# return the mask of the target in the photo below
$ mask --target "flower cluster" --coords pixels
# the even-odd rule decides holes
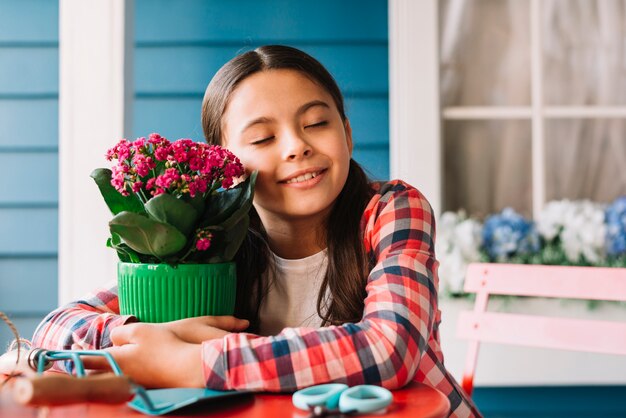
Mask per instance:
[[[435,242],[436,252],[440,261],[439,272],[440,279],[445,278],[441,283],[442,291],[450,293],[462,293],[465,273],[468,264],[480,258],[480,248],[482,244],[481,224],[476,220],[468,218],[463,210],[457,213],[447,212],[442,215],[438,223],[437,238]]]
[[[605,243],[606,227],[604,223],[605,214],[603,205],[591,202],[587,200],[577,201],[562,200],[548,203],[537,218],[537,227],[546,245],[553,248],[560,245],[567,261],[574,264],[584,262],[591,264],[601,263],[605,256]],[[553,264],[563,264],[566,262],[556,259]]]
[[[527,220],[510,208],[505,208],[501,214],[489,216],[486,220],[482,232],[485,249],[490,257],[497,261],[503,261],[517,254],[527,254],[538,251],[539,247],[539,236],[533,223]]]
[[[611,255],[616,255],[626,253],[626,196],[622,196],[614,201],[612,204],[607,207],[606,212],[607,240],[607,252]]]
[[[500,213],[487,217],[484,224],[467,217],[463,211],[444,213],[439,220],[436,250],[440,263],[439,273],[440,283],[443,293],[461,294],[467,264],[474,262],[495,262],[564,265],[605,266],[626,267],[626,196],[622,196],[607,206],[587,201],[554,201],[547,204],[534,222],[526,219],[509,207]]]
[[[252,205],[256,172],[244,179],[245,170],[236,156],[223,147],[182,139],[172,142],[158,134],[154,133],[147,138],[139,138],[132,142],[124,139],[106,152],[106,160],[115,162],[112,169],[98,168],[91,174],[114,217],[109,223],[111,235],[106,244],[116,250],[121,261],[136,263],[167,263],[173,265],[184,263],[218,263],[231,261],[245,238],[249,223],[249,211]]]
[[[209,230],[205,228],[206,229],[200,229],[196,231],[196,239],[195,244],[196,250],[201,251],[205,251],[209,249],[213,236]]]
[[[168,193],[178,197],[187,194],[192,198],[199,194],[204,195],[220,187],[227,189],[233,185],[238,178],[244,174],[243,166],[231,152],[219,146],[199,143],[189,139],[182,139],[172,142],[154,132],[147,138],[139,138],[133,142],[123,139],[106,153],[107,161],[117,160],[117,164],[112,169],[111,183],[122,195],[127,196],[131,193],[136,193],[144,203],[152,196]]]

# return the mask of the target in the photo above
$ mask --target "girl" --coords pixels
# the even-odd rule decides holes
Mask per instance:
[[[259,170],[248,237],[236,257],[238,276],[237,317],[201,317],[161,324],[138,324],[135,318],[120,316],[115,286],[50,313],[35,332],[34,345],[54,349],[107,349],[112,353],[125,373],[146,386],[186,386],[265,391],[287,391],[333,381],[354,385],[368,383],[395,389],[415,379],[440,389],[450,398],[452,416],[480,416],[477,410],[444,367],[438,332],[440,317],[437,298],[437,263],[434,252],[434,218],[428,202],[418,190],[399,180],[369,184],[362,169],[351,157],[353,145],[351,126],[345,114],[342,95],[334,79],[318,61],[298,49],[282,46],[264,46],[237,56],[220,69],[207,88],[202,107],[202,122],[207,142],[226,146],[238,156],[248,170]]]

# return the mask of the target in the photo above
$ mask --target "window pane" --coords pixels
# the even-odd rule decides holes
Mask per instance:
[[[463,1],[445,0],[440,2],[440,37],[442,105],[447,106],[489,106],[493,105],[526,106],[530,104],[530,68],[529,1],[509,0],[477,0]]]
[[[542,21],[544,38],[543,47],[545,103],[551,105],[626,105],[626,85],[623,81],[626,77],[626,3],[622,0],[584,0],[580,1],[562,0],[547,0],[543,2]]]
[[[626,120],[618,119],[602,119],[598,120],[555,120],[546,122],[545,156],[546,160],[546,201],[562,199],[588,199],[598,202],[609,202],[626,193]]]
[[[508,206],[526,216],[530,216],[532,211],[531,138],[531,126],[529,121],[509,120],[496,121],[447,121],[444,126],[444,210],[457,210],[463,208],[470,214],[482,217],[499,211]]]

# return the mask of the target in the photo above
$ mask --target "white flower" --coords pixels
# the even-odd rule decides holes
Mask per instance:
[[[458,293],[463,291],[463,284],[466,272],[467,264],[478,261],[480,256],[479,250],[481,243],[481,226],[477,221],[466,218],[465,212],[461,211],[457,213],[446,212],[439,218],[436,245],[436,251],[440,264],[439,269],[440,287],[442,292]]]
[[[586,200],[578,202],[565,214],[563,222],[563,229],[561,235],[561,241],[567,257],[571,262],[578,262],[581,256],[591,263],[599,263],[604,260],[605,254],[605,243],[606,227],[604,223],[604,206]]]
[[[559,201],[552,201],[547,204],[540,213],[536,220],[536,226],[539,233],[546,241],[552,241],[560,232],[563,226],[563,219],[566,213],[571,212],[573,204],[568,200],[563,200]]]
[[[558,236],[569,261],[576,262],[580,261],[581,256],[591,263],[598,263],[604,260],[605,252],[604,246],[606,229],[604,221],[604,205],[593,203],[587,200],[577,201],[562,200],[548,203],[537,218],[537,228],[539,232],[547,241],[551,241]]]

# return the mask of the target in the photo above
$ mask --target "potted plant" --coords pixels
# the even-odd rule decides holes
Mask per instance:
[[[232,260],[244,239],[249,225],[248,213],[252,203],[256,171],[243,181],[244,169],[237,157],[225,148],[184,139],[171,142],[158,134],[151,134],[148,139],[140,138],[133,142],[123,139],[106,153],[107,160],[116,162],[112,169],[102,168],[94,170],[91,174],[114,217],[109,222],[110,236],[106,246],[116,249],[119,258],[118,269],[118,288],[121,314],[133,314],[142,322],[163,322],[201,315],[228,315],[233,313],[236,289],[236,269]]]

